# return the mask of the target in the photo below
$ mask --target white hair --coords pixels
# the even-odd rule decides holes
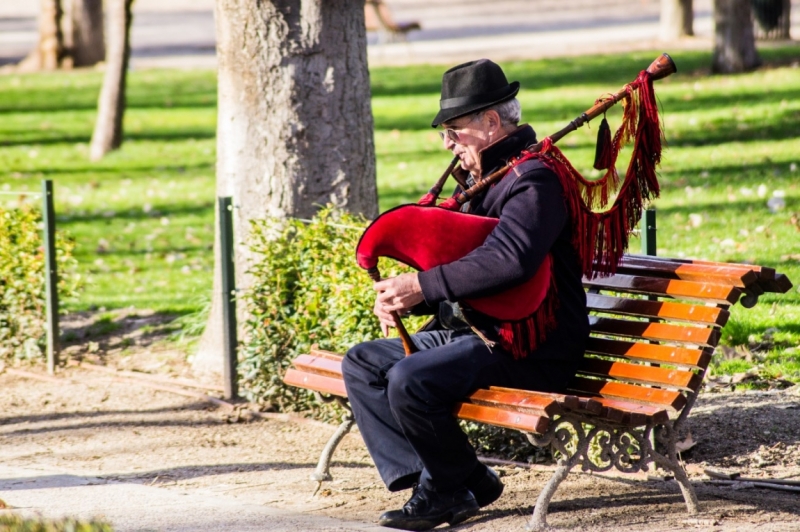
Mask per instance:
[[[497,112],[500,118],[502,126],[510,124],[515,126],[521,121],[521,106],[519,101],[516,97],[511,99],[501,102],[481,111],[481,113],[485,113],[486,111],[493,110]]]

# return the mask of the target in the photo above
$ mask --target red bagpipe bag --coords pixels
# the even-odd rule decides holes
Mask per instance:
[[[488,236],[499,223],[498,219],[463,213],[432,206],[410,204],[397,207],[380,215],[364,232],[357,246],[356,255],[359,266],[366,269],[376,267],[379,257],[389,257],[418,270],[423,271],[461,259],[482,245]],[[520,285],[491,296],[465,299],[462,303],[475,310],[501,321],[500,338],[501,345],[518,357],[524,357],[529,350],[535,349],[554,325],[554,305],[557,301],[552,273],[552,259],[549,253],[533,277]]]

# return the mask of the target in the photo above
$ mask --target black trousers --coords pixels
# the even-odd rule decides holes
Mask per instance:
[[[479,388],[501,386],[544,391],[561,391],[575,372],[575,364],[571,362],[539,361],[531,356],[518,361],[499,347],[489,348],[472,331],[460,332],[443,330],[418,333],[412,337],[421,351],[406,358],[400,339],[384,339],[358,344],[347,352],[342,364],[344,380],[357,425],[384,482],[390,491],[402,490],[417,482],[434,491],[450,491],[461,487],[479,464],[476,454],[452,413],[455,404]]]

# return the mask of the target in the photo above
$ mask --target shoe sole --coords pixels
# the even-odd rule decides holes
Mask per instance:
[[[452,526],[462,522],[478,514],[481,508],[469,507],[452,514],[452,517],[446,520],[447,523]]]

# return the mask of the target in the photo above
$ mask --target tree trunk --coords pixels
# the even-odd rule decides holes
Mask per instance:
[[[712,71],[716,73],[735,73],[742,72],[756,68],[761,64],[755,45],[751,0],[714,0],[715,40],[712,61]]]
[[[41,7],[39,17],[39,39],[37,45],[18,66],[18,70],[23,71],[52,70],[58,69],[64,56],[64,42],[61,24],[63,13],[61,0],[41,0]]]
[[[693,36],[693,4],[692,0],[661,0],[660,29],[660,36],[663,41],[672,41],[685,36]]]
[[[319,206],[330,203],[371,218],[377,214],[374,148],[363,0],[217,0],[216,10],[218,74],[217,195],[234,197],[237,287],[244,290],[251,284],[247,275],[249,259],[245,244],[251,219],[269,217],[312,217]],[[221,301],[218,265],[216,265],[211,315],[193,365],[199,373],[220,373],[222,368]]]
[[[65,46],[67,53],[71,58],[73,67],[81,67],[92,66],[104,60],[105,56],[103,0],[65,0],[65,14],[63,28]]]
[[[99,160],[109,151],[119,148],[122,142],[123,118],[125,107],[125,89],[130,49],[129,33],[132,20],[131,7],[133,0],[111,0],[107,3],[108,15],[108,44],[104,79],[98,102],[98,112],[90,148],[90,159]]]

